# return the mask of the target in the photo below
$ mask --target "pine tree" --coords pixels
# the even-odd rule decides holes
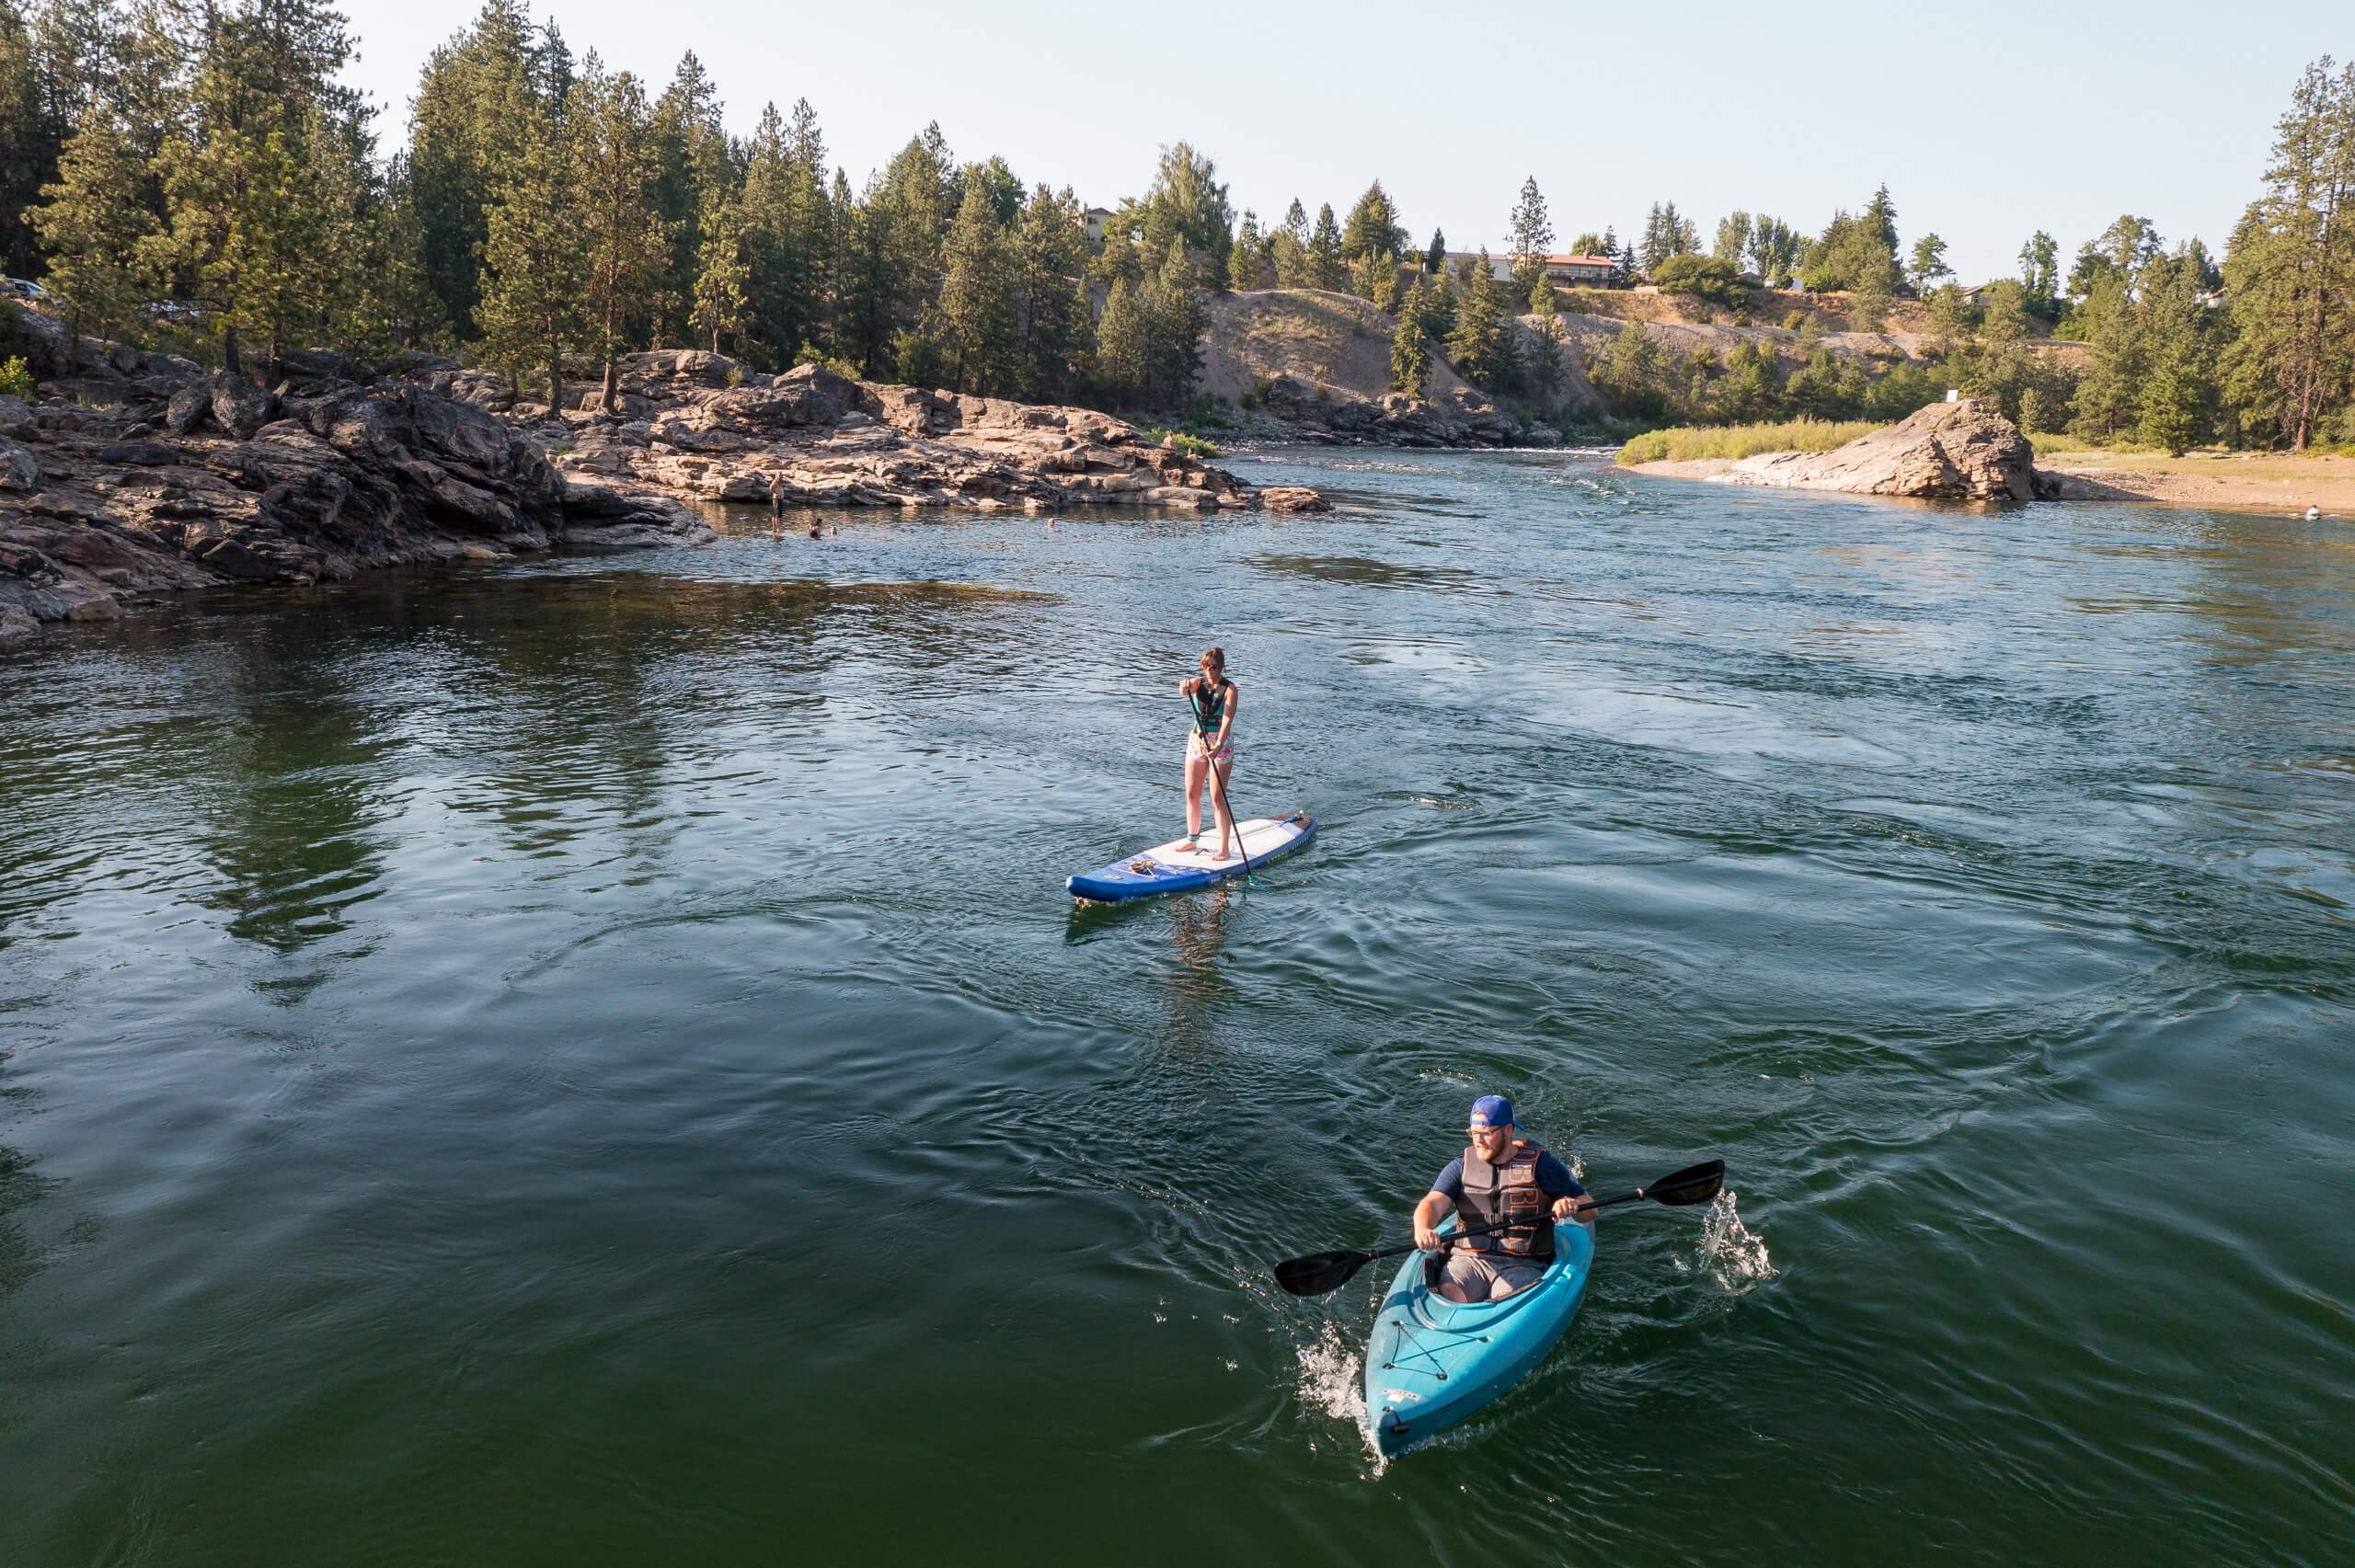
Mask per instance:
[[[1124,277],[1113,282],[1102,318],[1097,326],[1098,375],[1104,395],[1117,406],[1132,406],[1145,395],[1150,361],[1149,334],[1144,308]]]
[[[2327,419],[2347,405],[2355,372],[2355,63],[2333,72],[2327,56],[2307,67],[2278,127],[2264,195],[2251,204],[2234,231],[2223,271],[2235,338],[2224,359],[2227,395],[2244,425],[2303,451]]]
[[[1924,290],[1940,279],[1951,277],[1954,271],[1945,259],[1947,245],[1936,233],[1925,233],[1915,242],[1906,271],[1908,280],[1917,292]]]
[[[1543,284],[1532,305],[1536,317],[1526,375],[1531,390],[1545,405],[1551,405],[1565,378],[1563,357],[1566,336],[1550,282]]]
[[[1145,318],[1148,349],[1144,391],[1156,406],[1177,407],[1189,394],[1201,361],[1200,338],[1208,322],[1193,286],[1197,272],[1181,239],[1173,239],[1160,269],[1149,276],[1140,299]]]
[[[564,354],[588,341],[580,314],[588,271],[580,240],[574,151],[544,109],[522,119],[487,220],[481,290],[476,314],[487,356],[519,383],[526,367],[545,373],[547,407],[552,417],[563,411],[561,373]]]
[[[1735,210],[1718,222],[1712,255],[1740,269],[1751,246],[1754,231],[1752,216],[1745,211]]]
[[[30,29],[12,0],[0,0],[0,269],[16,275],[35,272],[40,240],[27,211],[46,185],[57,177],[57,151],[51,117],[44,113],[40,69]]]
[[[752,269],[746,255],[750,226],[741,206],[720,192],[708,193],[708,206],[698,223],[702,236],[693,289],[693,325],[708,338],[710,351],[719,353],[723,333],[732,337],[741,335],[749,318]]]
[[[2147,371],[2146,356],[2128,283],[2121,274],[2112,271],[2097,275],[2077,315],[2086,327],[2090,361],[2074,399],[2073,433],[2105,442],[2133,428],[2137,420],[2136,401]]]
[[[1465,288],[1454,328],[1447,341],[1448,355],[1457,372],[1475,384],[1488,385],[1495,379],[1501,357],[1503,333],[1489,257],[1483,246]]]
[[[1225,286],[1230,291],[1239,292],[1258,289],[1265,246],[1255,211],[1246,210],[1229,256]]]
[[[1340,232],[1330,203],[1320,205],[1315,224],[1309,240],[1306,252],[1310,277],[1309,287],[1338,292],[1348,286],[1348,269],[1341,252]]]
[[[690,315],[698,314],[697,269],[706,249],[705,218],[724,212],[733,181],[717,89],[692,49],[683,55],[671,83],[650,109],[649,133],[656,171],[651,189],[654,216],[669,237],[669,252],[656,282],[651,304],[654,340],[660,344],[687,341]]]
[[[548,106],[534,86],[534,66],[552,66],[520,0],[486,0],[474,24],[434,51],[423,68],[411,106],[410,177],[425,274],[445,316],[461,338],[475,336],[481,252],[488,232],[488,211],[527,111]]]
[[[141,200],[145,169],[109,109],[94,99],[61,160],[57,182],[41,187],[42,203],[29,214],[50,261],[46,285],[57,298],[71,329],[109,338],[125,335],[144,294],[139,255],[155,225]]]
[[[1542,268],[1544,258],[1550,253],[1555,238],[1545,201],[1533,176],[1526,177],[1509,218],[1515,269],[1525,275],[1533,264]]]
[[[1011,265],[1017,309],[1017,340],[1013,353],[1017,395],[1028,401],[1060,401],[1066,393],[1074,363],[1086,347],[1089,314],[1084,286],[1078,282],[1086,245],[1084,215],[1077,199],[1068,187],[1058,196],[1042,184],[1034,189],[1013,238]]]
[[[1411,288],[1401,310],[1393,340],[1390,362],[1390,389],[1420,397],[1429,365],[1429,348],[1422,323],[1428,312],[1430,284],[1427,279],[1419,277]]]
[[[581,210],[579,229],[588,253],[587,307],[596,351],[602,364],[601,407],[610,412],[619,407],[618,361],[643,318],[668,258],[671,233],[655,212],[652,188],[659,171],[649,108],[639,81],[629,71],[609,75],[592,51],[571,94],[575,176]]]
[[[1136,231],[1142,234],[1146,256],[1156,263],[1173,243],[1182,243],[1197,264],[1198,282],[1216,287],[1225,282],[1235,218],[1226,186],[1217,181],[1215,163],[1181,141],[1162,149],[1154,177],[1132,221]]]
[[[936,337],[949,362],[951,380],[959,389],[986,395],[1004,392],[1010,378],[1008,363],[1015,334],[1014,307],[1005,245],[989,192],[979,180],[968,180],[958,214],[945,242],[943,287],[936,307]]]
[[[1446,248],[1443,232],[1435,226],[1423,256],[1424,271],[1427,275],[1437,276],[1444,273],[1446,261]]]
[[[2057,246],[2050,235],[2039,229],[2022,246],[2019,255],[2022,281],[2027,292],[2028,307],[2039,314],[2049,315],[2053,310],[2058,285]]]
[[[1341,235],[1340,253],[1346,262],[1353,264],[1377,258],[1393,269],[1407,237],[1398,222],[1396,208],[1378,179],[1372,184],[1353,206]]]

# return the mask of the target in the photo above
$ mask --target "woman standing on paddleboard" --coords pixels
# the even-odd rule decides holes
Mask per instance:
[[[1214,765],[1217,771],[1212,791],[1213,814],[1220,833],[1216,859],[1223,861],[1230,856],[1229,841],[1234,826],[1227,806],[1226,787],[1235,763],[1233,728],[1239,705],[1239,690],[1224,677],[1225,658],[1222,647],[1211,647],[1200,657],[1200,676],[1182,681],[1180,690],[1193,711],[1193,725],[1186,750],[1184,770],[1188,835],[1184,847],[1196,849],[1200,833],[1200,797],[1206,775]]]

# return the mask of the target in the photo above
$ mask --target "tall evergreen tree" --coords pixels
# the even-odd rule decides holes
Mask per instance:
[[[1260,232],[1256,212],[1246,209],[1229,256],[1225,285],[1231,292],[1259,289],[1265,252],[1265,241]]]
[[[1423,269],[1427,275],[1436,276],[1444,273],[1446,262],[1446,248],[1443,232],[1435,226],[1423,256]]]
[[[520,119],[488,217],[481,288],[477,315],[487,356],[519,383],[526,368],[544,373],[546,404],[553,417],[563,409],[562,357],[588,341],[581,312],[587,279],[586,258],[580,245],[576,154],[550,112],[542,108]]]
[[[1310,286],[1320,290],[1341,291],[1348,286],[1348,271],[1341,249],[1340,232],[1330,203],[1320,205],[1315,228],[1310,236],[1306,250]]]
[[[1200,339],[1208,321],[1195,289],[1196,270],[1181,239],[1173,239],[1160,268],[1149,275],[1142,297],[1149,345],[1145,391],[1156,406],[1175,408],[1187,397],[1201,361]]]
[[[672,81],[650,110],[650,134],[656,166],[651,196],[655,218],[669,236],[669,253],[656,283],[652,303],[653,339],[660,344],[687,341],[690,315],[700,315],[696,276],[706,250],[705,218],[727,212],[735,181],[716,86],[692,49],[683,55]]]
[[[1431,285],[1428,277],[1418,276],[1401,308],[1392,344],[1389,383],[1392,390],[1420,397],[1429,365],[1429,344],[1424,330]]]
[[[959,389],[987,395],[1005,393],[1013,378],[1012,358],[1016,334],[1015,305],[1006,243],[989,191],[982,181],[968,178],[959,210],[946,239],[943,286],[936,309],[936,337],[948,362],[950,379]]]
[[[2039,229],[2020,249],[2021,278],[2029,308],[2040,315],[2050,315],[2053,309],[2058,290],[2057,246],[2050,235]]]
[[[1533,260],[1542,265],[1543,258],[1550,253],[1555,238],[1546,203],[1533,175],[1525,178],[1508,220],[1516,270],[1525,272]]]
[[[1352,264],[1376,258],[1394,269],[1407,238],[1398,221],[1396,207],[1378,180],[1373,182],[1353,206],[1341,234],[1340,249],[1344,260]]]
[[[1042,184],[1034,189],[1014,235],[1010,260],[1016,311],[1016,338],[1012,357],[1017,395],[1028,401],[1061,401],[1067,394],[1074,364],[1086,348],[1089,324],[1087,298],[1079,280],[1086,246],[1084,214],[1075,195],[1067,188],[1058,195]]]
[[[525,129],[527,116],[545,105],[534,83],[541,45],[523,0],[486,0],[473,25],[434,51],[424,66],[411,107],[410,177],[425,274],[446,318],[461,338],[475,336],[482,248],[488,235],[488,213],[505,163]]]
[[[1449,358],[1457,372],[1475,384],[1488,385],[1495,379],[1501,358],[1504,333],[1489,258],[1485,246],[1479,252],[1459,305],[1456,323],[1447,343]]]
[[[30,29],[14,0],[0,0],[0,268],[13,274],[34,273],[40,241],[27,217],[27,210],[56,174],[57,149],[42,100],[40,75]]]
[[[141,199],[144,166],[107,105],[93,98],[80,127],[66,147],[56,182],[41,188],[42,202],[29,214],[48,259],[47,282],[72,330],[105,337],[125,336],[143,294],[140,253],[155,225]]]
[[[1946,261],[1947,242],[1934,233],[1925,233],[1915,241],[1906,270],[1907,280],[1918,292],[1926,289],[1937,280],[1953,275],[1953,269]]]
[[[668,258],[672,233],[657,213],[653,189],[660,171],[649,109],[640,83],[629,71],[608,74],[592,51],[569,97],[576,180],[581,210],[580,232],[588,258],[587,308],[594,347],[602,365],[601,406],[609,412],[619,408],[618,358],[636,339]]]
[[[1132,406],[1145,395],[1151,363],[1150,336],[1145,308],[1125,278],[1117,278],[1112,284],[1102,317],[1097,327],[1098,376],[1101,392],[1117,406]]]
[[[2327,55],[2305,69],[2293,93],[2291,107],[2278,124],[2264,194],[2246,210],[2233,236],[2223,274],[2236,337],[2224,360],[2227,393],[2246,426],[2302,452],[2330,416],[2348,406],[2355,383],[2355,63],[2334,70]]]
[[[1182,242],[1196,262],[1199,280],[1212,287],[1224,283],[1235,218],[1226,186],[1217,181],[1215,163],[1182,141],[1163,148],[1145,197],[1123,215],[1141,236],[1150,266],[1157,268],[1171,244]]]

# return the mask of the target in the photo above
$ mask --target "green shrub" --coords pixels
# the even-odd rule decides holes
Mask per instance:
[[[0,363],[0,395],[29,400],[34,395],[34,378],[25,358],[12,357]]]
[[[1272,385],[1272,378],[1262,376],[1254,378],[1239,397],[1240,406],[1245,409],[1258,409],[1265,406],[1268,394]]]
[[[1716,257],[1694,252],[1667,258],[1654,271],[1653,280],[1663,293],[1691,294],[1714,303],[1732,305],[1740,292],[1739,274],[1731,263]]]
[[[858,368],[845,358],[827,351],[811,343],[805,342],[794,357],[793,365],[810,364],[851,380],[861,380],[861,373]]]
[[[1223,450],[1204,438],[1180,430],[1173,430],[1164,427],[1149,426],[1140,430],[1141,438],[1152,444],[1158,445],[1174,439],[1177,450],[1203,460],[1213,460],[1224,456]]]
[[[1648,462],[1706,459],[1738,459],[1767,452],[1830,451],[1882,427],[1871,421],[1796,420],[1723,427],[1682,427],[1651,431],[1628,441],[1620,452],[1619,463],[1629,465]]]
[[[1797,331],[1803,329],[1813,317],[1810,312],[1794,310],[1786,316],[1783,325],[1786,329]]]

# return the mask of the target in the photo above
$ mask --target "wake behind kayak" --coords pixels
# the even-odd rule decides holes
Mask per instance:
[[[1251,818],[1235,824],[1244,855],[1215,856],[1215,832],[1206,833],[1198,848],[1188,849],[1184,840],[1175,841],[1130,855],[1092,871],[1067,877],[1066,887],[1074,898],[1091,902],[1114,903],[1205,887],[1244,873],[1254,869],[1299,850],[1313,839],[1317,826],[1304,810],[1284,818]]]

